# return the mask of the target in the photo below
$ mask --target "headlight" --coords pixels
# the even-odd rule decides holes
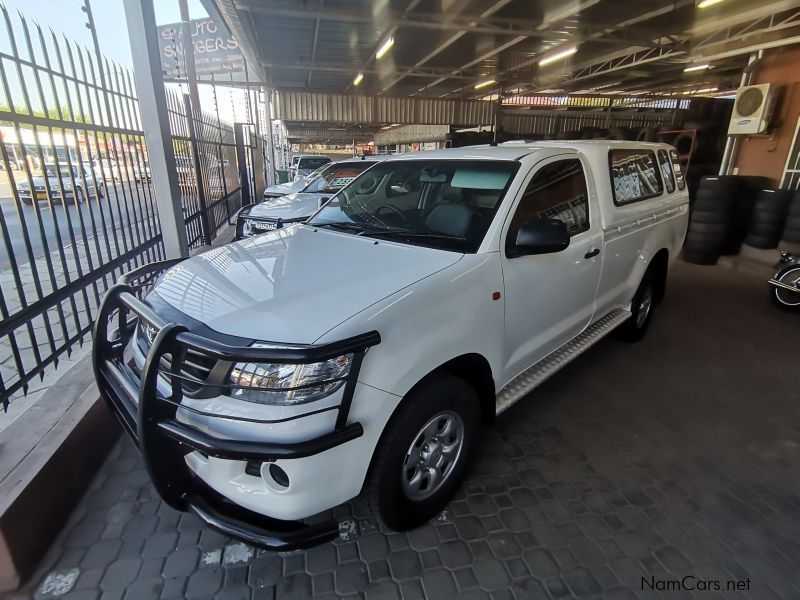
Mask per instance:
[[[310,402],[332,394],[342,386],[351,368],[353,354],[348,354],[333,358],[323,362],[308,364],[252,363],[238,363],[234,365],[228,381],[233,387],[231,394],[234,398],[261,404],[274,405],[296,405]]]

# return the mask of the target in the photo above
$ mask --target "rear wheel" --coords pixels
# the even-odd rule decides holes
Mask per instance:
[[[652,275],[648,270],[633,298],[631,306],[631,317],[616,329],[614,333],[620,339],[630,342],[634,342],[640,340],[644,335],[652,318],[653,312],[655,308],[655,288]]]
[[[789,310],[796,311],[800,311],[800,266],[793,266],[785,268],[774,277],[782,283],[797,288],[799,292],[795,292],[779,287],[771,286],[771,298],[774,303],[780,307]]]
[[[439,374],[427,380],[407,396],[385,430],[375,454],[367,482],[366,495],[371,508],[390,529],[405,530],[419,526],[438,514],[450,500],[465,476],[468,463],[477,445],[480,425],[478,396],[473,388],[461,378],[448,374]]]

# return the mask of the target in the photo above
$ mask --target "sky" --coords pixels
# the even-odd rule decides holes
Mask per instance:
[[[28,21],[37,21],[44,28],[52,28],[56,33],[63,34],[68,38],[91,48],[92,44],[91,34],[86,27],[86,15],[81,9],[84,0],[0,0],[11,13],[12,20],[16,20],[16,12],[22,13]],[[90,0],[96,25],[101,52],[108,58],[119,64],[130,68],[132,64],[130,47],[124,20],[123,0]],[[248,120],[241,91],[228,92],[225,88],[218,88],[216,98],[218,106],[214,106],[214,96],[209,86],[200,85],[199,90],[204,110],[212,111],[219,110],[220,118],[229,122]],[[180,21],[178,0],[153,0],[157,24],[166,24]],[[199,0],[189,0],[190,17],[201,18],[207,15]]]
[[[37,21],[40,25],[50,28],[90,47],[92,43],[90,32],[86,27],[86,16],[82,10],[83,0],[1,0],[10,12],[20,11],[26,18]],[[90,0],[96,24],[102,53],[114,61],[126,66],[131,66],[132,62],[127,32],[124,28],[124,15],[123,0]],[[178,4],[177,0],[153,0],[158,24],[174,23],[180,20]],[[207,16],[199,0],[189,0],[190,17],[195,18]]]

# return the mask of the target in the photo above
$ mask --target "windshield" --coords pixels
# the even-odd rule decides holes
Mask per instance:
[[[302,191],[308,193],[335,193],[355,179],[359,175],[368,168],[376,163],[373,161],[367,161],[363,161],[346,163],[334,163],[319,171],[307,180],[307,184]]]
[[[326,164],[331,162],[330,158],[326,157],[306,157],[299,160],[298,168],[303,169],[309,169],[313,170],[318,168]]]
[[[349,233],[462,252],[476,252],[519,166],[517,161],[479,160],[423,160],[386,161],[377,164],[340,191],[309,221],[309,225],[345,231]]]
[[[45,171],[47,178],[59,177],[59,172],[64,177],[70,177],[70,167],[67,165],[62,165],[57,168],[55,165],[45,165]],[[78,176],[78,171],[77,167],[72,167],[71,171],[73,175]]]

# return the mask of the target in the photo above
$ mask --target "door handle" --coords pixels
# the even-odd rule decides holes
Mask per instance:
[[[585,259],[590,259],[600,254],[600,249],[596,248],[586,253],[584,256]]]

